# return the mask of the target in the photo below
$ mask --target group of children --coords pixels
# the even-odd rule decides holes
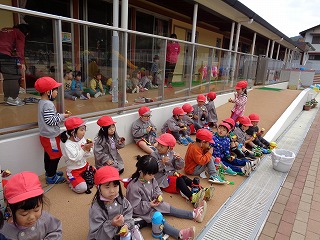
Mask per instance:
[[[94,141],[85,138],[86,122],[78,117],[70,117],[71,113],[57,113],[53,103],[61,84],[48,76],[36,80],[35,87],[41,94],[38,117],[41,143],[44,149],[44,162],[46,174],[46,183],[51,184],[66,182],[62,172],[56,171],[61,156],[67,164],[66,175],[71,189],[77,193],[89,193],[94,184],[97,190],[89,210],[89,230],[88,239],[143,239],[135,218],[143,219],[140,225],[147,224],[152,226],[153,236],[167,234],[176,239],[193,239],[195,235],[195,226],[179,230],[175,228],[161,218],[162,214],[166,214],[181,218],[202,222],[206,214],[207,202],[213,198],[214,186],[205,188],[201,186],[199,177],[192,179],[180,172],[184,167],[184,172],[189,175],[205,177],[212,183],[225,184],[221,174],[249,176],[259,163],[259,158],[249,158],[244,154],[257,146],[267,150],[269,143],[262,138],[263,130],[260,131],[257,125],[260,119],[258,114],[250,114],[249,117],[241,116],[237,118],[238,126],[231,117],[218,124],[213,100],[217,96],[213,93],[198,96],[196,106],[186,105],[173,109],[173,116],[164,125],[161,136],[157,137],[157,128],[151,121],[151,110],[145,106],[138,109],[139,117],[132,125],[132,135],[137,145],[149,155],[137,156],[136,170],[126,184],[126,197],[122,191],[120,174],[124,172],[125,164],[118,151],[125,146],[125,139],[117,134],[114,120],[109,116],[103,116],[98,119],[97,123],[100,128]],[[6,219],[1,233],[8,239],[16,239],[27,235],[29,239],[62,239],[62,231],[61,222],[43,210],[43,204],[46,203],[38,176],[30,172],[22,172],[11,177],[4,189],[4,195],[7,202]],[[180,194],[191,202],[193,207],[192,211],[175,208],[163,200],[162,191]],[[173,150],[177,142],[182,143],[181,138],[186,138],[189,144],[184,158]],[[59,124],[63,120],[67,130],[60,135]],[[95,167],[89,165],[87,158],[94,155]],[[210,126],[217,128],[215,133],[209,130]],[[213,108],[215,113],[215,119],[210,113]],[[195,132],[195,141],[189,136]],[[182,121],[186,116],[189,121]]]

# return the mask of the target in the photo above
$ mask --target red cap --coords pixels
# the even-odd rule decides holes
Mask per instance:
[[[165,146],[172,147],[172,148],[174,147],[176,143],[176,139],[174,138],[172,134],[166,133],[163,134],[159,136],[161,137],[157,138],[156,137],[156,141]]]
[[[141,107],[140,108],[138,111],[139,115],[141,116],[146,114],[151,113],[151,111],[149,107],[145,106]]]
[[[201,101],[206,102],[206,98],[203,94],[199,94],[197,97],[197,101]]]
[[[227,128],[228,132],[231,130],[231,125],[229,123],[225,122],[221,122],[219,125],[219,126],[223,126]]]
[[[103,166],[97,170],[94,176],[94,181],[95,185],[98,185],[118,180],[120,181],[122,180],[119,175],[119,173],[117,169],[111,166]]]
[[[238,118],[238,120],[242,125],[247,126],[253,126],[250,119],[248,119],[250,118],[246,116],[242,116]]]
[[[184,115],[187,113],[180,107],[175,107],[172,112],[174,116],[175,115]]]
[[[200,140],[212,143],[214,143],[213,139],[212,138],[212,134],[209,130],[205,129],[199,129],[196,133],[196,138]]]
[[[256,121],[254,122],[259,122],[260,120],[260,118],[258,114],[253,113],[248,116],[252,123],[253,122]]]
[[[37,79],[34,86],[38,92],[43,93],[47,91],[49,91],[55,88],[57,88],[63,84],[61,83],[56,82],[53,78],[49,77],[42,77],[38,79]]]
[[[228,118],[222,121],[225,123],[226,123],[230,124],[233,129],[235,125],[235,121],[231,118]]]
[[[82,119],[78,117],[71,117],[66,119],[65,123],[64,123],[67,130],[71,130],[77,128],[86,124],[86,122]]]
[[[247,87],[248,86],[248,82],[244,80],[243,80],[241,81],[240,81],[236,84],[235,89],[243,89]]]
[[[22,172],[12,176],[8,181],[4,188],[4,196],[7,200],[9,204],[14,204],[25,200],[34,197],[39,196],[45,192],[42,188],[38,175],[32,172]]]
[[[100,127],[104,127],[109,126],[116,123],[110,116],[102,116],[102,117],[98,119],[97,123]]]
[[[214,100],[216,97],[216,93],[214,92],[210,92],[206,95],[209,99]]]
[[[188,103],[185,103],[182,107],[183,110],[187,113],[191,112],[195,109]]]

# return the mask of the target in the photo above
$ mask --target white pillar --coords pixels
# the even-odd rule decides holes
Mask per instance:
[[[119,51],[119,38],[118,33],[117,31],[113,31],[112,42],[112,102],[118,102],[118,81],[119,75],[118,77],[119,67],[119,55],[118,57]],[[113,0],[113,26],[115,27],[119,27],[119,20],[118,22],[119,16],[119,0]]]
[[[273,58],[273,54],[275,41],[273,39],[270,53],[270,58]]]
[[[270,40],[270,38],[268,41],[266,53],[266,58],[268,58],[269,54]]]
[[[279,42],[278,47],[276,56],[276,60],[278,60],[280,48],[280,44]]]

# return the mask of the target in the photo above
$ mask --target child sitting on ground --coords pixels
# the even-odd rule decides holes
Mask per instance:
[[[258,114],[253,113],[248,116],[251,121],[252,125],[253,126],[249,126],[248,130],[246,132],[250,137],[254,137],[253,144],[254,144],[262,148],[262,152],[266,154],[267,153],[271,153],[268,150],[270,146],[270,143],[266,140],[264,139],[262,135],[264,134],[264,129],[263,127],[260,131],[258,125],[260,118]]]
[[[208,126],[212,128],[217,128],[217,120],[218,122],[217,114],[214,102],[214,100],[216,97],[216,93],[214,92],[209,92],[206,96],[208,101],[205,105],[208,111]]]
[[[140,107],[138,111],[139,115],[139,119],[136,120],[132,125],[131,131],[134,140],[139,147],[148,154],[150,154],[156,149],[153,145],[157,142],[155,141],[156,135],[156,131],[157,131],[156,127],[152,122],[150,118],[151,118],[151,111],[149,107],[143,106],[144,107]]]
[[[90,99],[90,94],[83,91],[83,85],[81,81],[82,74],[80,73],[82,72],[77,72],[74,79],[72,80],[71,89],[71,94],[81,99],[82,100],[86,100]]]
[[[100,72],[97,72],[94,76],[94,78],[90,80],[90,88],[88,89],[90,96],[96,98],[100,96],[104,96],[105,94],[105,89],[104,89],[101,81],[102,75]]]
[[[63,156],[67,165],[66,172],[67,177],[70,183],[69,185],[72,190],[77,193],[90,193],[90,189],[94,186],[87,183],[82,174],[91,167],[90,166],[86,159],[92,155],[92,151],[93,143],[87,141],[84,137],[86,130],[86,123],[83,119],[76,117],[72,117],[65,120],[65,125],[67,130],[61,134],[61,140],[63,144],[62,149]]]
[[[197,130],[201,129],[202,127],[196,122],[195,121],[193,117],[193,108],[189,103],[185,103],[182,107],[183,111],[187,113],[184,116],[183,114],[182,121],[186,124],[187,128],[187,134],[189,135],[193,135],[195,134]]]
[[[199,94],[197,97],[197,104],[193,106],[194,110],[193,111],[193,117],[198,124],[202,127],[206,126],[205,125],[208,121],[208,111],[205,105],[206,99],[206,98],[203,94]]]
[[[168,133],[163,133],[160,137],[156,139],[158,143],[155,150],[151,155],[157,159],[159,170],[157,174],[156,172],[155,178],[157,181],[160,188],[164,191],[171,193],[182,193],[180,194],[188,199],[196,208],[201,203],[204,198],[208,201],[212,199],[213,195],[214,187],[204,188],[206,189],[201,188],[200,183],[197,184],[198,186],[197,190],[191,191],[193,184],[193,180],[184,175],[177,172],[184,167],[185,161],[179,154],[173,151],[173,149],[176,143],[176,139],[172,135]]]
[[[153,85],[152,84],[152,76],[151,76],[147,74],[149,72],[145,71],[141,71],[141,75],[140,84],[142,88],[147,91],[148,90],[152,89]]]
[[[163,126],[161,130],[162,133],[167,133],[165,132],[171,133],[178,142],[186,146],[190,143],[194,142],[192,138],[187,134],[187,128],[185,124],[182,120],[182,117],[186,114],[181,107],[175,107],[172,112],[173,116],[166,121]]]
[[[125,144],[125,139],[118,136],[116,129],[115,123],[110,116],[103,116],[98,119],[97,123],[100,127],[97,138],[95,140],[94,149],[95,163],[95,167],[98,169],[104,166],[113,166],[118,170],[120,174],[124,172],[124,162],[122,158],[119,153],[118,149],[124,148]]]
[[[230,140],[228,136],[228,134],[231,129],[230,125],[225,122],[221,122],[217,128],[217,132],[214,133],[213,138],[214,143],[213,146],[214,150],[212,155],[216,158],[220,158],[222,162],[222,166],[224,169],[224,174],[232,175],[236,175],[237,174],[242,175],[249,176],[251,172],[251,165],[249,161],[247,160],[240,160],[236,158],[233,158],[230,153]],[[239,166],[243,166],[244,167],[239,167]]]
[[[134,219],[132,218],[133,210],[131,204],[123,195],[120,182],[121,180],[119,173],[113,166],[104,166],[98,169],[94,177],[94,182],[97,187],[97,191],[92,202],[89,212],[89,230],[88,239],[118,239],[119,234],[121,239],[133,239],[138,240],[143,239],[140,232],[134,224]]]
[[[175,208],[168,203],[163,201],[162,192],[157,182],[154,178],[155,174],[157,174],[159,170],[158,164],[156,159],[149,155],[138,156],[138,161],[136,164],[137,169],[131,178],[132,178],[127,187],[126,196],[133,208],[133,216],[141,218],[151,224],[151,220],[155,212],[166,214],[180,218],[193,220],[197,222],[202,222],[206,213],[207,203],[203,200],[193,211],[189,211]],[[185,229],[179,230],[175,228],[165,221],[163,231],[164,233],[169,235],[175,239],[193,239],[195,235],[195,227],[190,227]]]
[[[212,155],[213,151],[210,145],[215,143],[212,139],[212,134],[209,130],[205,129],[201,129],[196,132],[196,143],[189,144],[185,157],[185,167],[184,169],[187,174],[192,175],[202,175],[207,169],[209,176],[209,182],[220,184],[225,184],[225,181],[221,179],[217,173],[216,169]]]
[[[77,97],[73,95],[71,88],[72,82],[73,77],[72,70],[65,70],[64,73],[64,98],[66,99],[75,100],[73,101],[77,100]]]
[[[0,232],[2,234],[9,239],[53,239],[62,240],[62,226],[60,221],[47,212],[43,210],[44,205],[47,201],[43,194],[44,192],[38,177],[39,176],[32,172],[22,172],[12,176],[8,181],[4,189],[4,197],[7,201],[6,212],[8,218]]]
[[[136,78],[134,78],[130,79],[130,75],[127,75],[126,86],[126,92],[129,93],[139,93],[140,87],[139,89],[138,83],[139,85],[139,80]]]
[[[236,126],[233,132],[236,136],[236,140],[235,145],[244,155],[247,158],[251,160],[255,160],[257,159],[254,155],[254,153],[250,151],[245,147],[247,143],[248,145],[252,140],[252,138],[248,139],[247,136],[246,132],[250,126],[252,126],[250,119],[246,116],[242,116],[238,118],[239,124],[240,125]]]

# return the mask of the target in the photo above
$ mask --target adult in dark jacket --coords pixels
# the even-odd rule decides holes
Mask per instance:
[[[19,82],[21,75],[18,64],[22,65],[20,66],[21,71],[25,71],[24,51],[25,45],[25,37],[29,34],[30,30],[29,26],[26,24],[20,24],[10,28],[5,28],[1,29],[0,34],[0,71],[3,75],[4,81],[3,80],[4,99],[7,103],[11,105],[20,106],[24,104],[18,97],[20,87]]]

